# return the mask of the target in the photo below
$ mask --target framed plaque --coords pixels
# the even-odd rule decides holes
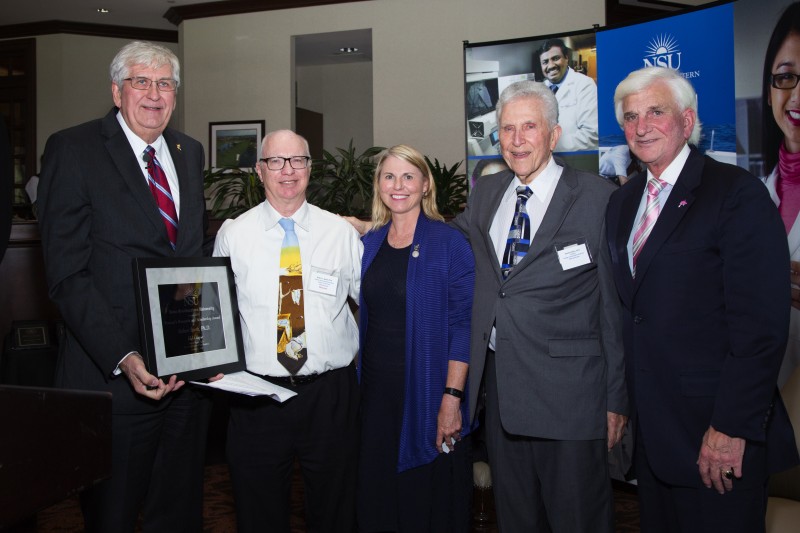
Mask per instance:
[[[229,257],[213,258],[148,258],[134,259],[133,270],[143,355],[150,374],[166,378],[173,374],[186,381],[205,379],[221,372],[226,374],[246,370],[235,287]]]

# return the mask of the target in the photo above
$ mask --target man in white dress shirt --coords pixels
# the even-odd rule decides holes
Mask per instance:
[[[546,84],[554,93],[558,102],[558,122],[562,132],[554,152],[568,152],[598,149],[597,87],[593,79],[572,69],[569,65],[569,50],[561,39],[550,39],[545,42],[539,50],[539,59]]]
[[[230,256],[236,282],[247,370],[266,380],[296,391],[297,396],[281,404],[267,398],[236,397],[232,402],[228,434],[228,460],[232,478],[239,531],[289,531],[289,496],[293,460],[299,460],[305,484],[306,518],[309,531],[351,531],[354,526],[354,504],[357,439],[358,388],[353,360],[358,348],[357,325],[348,305],[348,296],[358,302],[362,245],[356,231],[344,219],[307,203],[305,194],[311,170],[307,140],[291,131],[281,129],[265,136],[256,169],[266,191],[266,201],[237,218],[225,222],[217,235],[214,256]],[[295,249],[299,245],[299,265],[288,269],[281,266],[282,247],[288,234],[293,226]],[[302,278],[291,281],[291,276],[301,270]],[[295,323],[295,315],[301,315],[301,323]]]

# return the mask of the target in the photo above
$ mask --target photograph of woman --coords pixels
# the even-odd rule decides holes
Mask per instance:
[[[782,386],[800,361],[800,218],[800,115],[800,16],[800,2],[789,5],[775,26],[767,48],[763,74],[762,119],[762,146],[765,168],[765,182],[775,203],[778,207],[785,226],[791,256],[790,269],[792,285],[792,302],[791,321],[787,349],[778,379],[778,387]]]
[[[380,155],[375,173],[371,228],[362,238],[364,245],[360,307],[360,341],[359,372],[362,395],[362,422],[357,509],[359,532],[469,532],[472,483],[466,384],[469,356],[469,334],[474,276],[474,259],[468,243],[457,230],[447,227],[437,209],[435,183],[422,154],[407,145],[396,145]]]

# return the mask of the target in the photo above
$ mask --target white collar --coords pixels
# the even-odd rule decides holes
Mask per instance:
[[[675,158],[659,176],[659,180],[663,181],[673,186],[674,186],[681,172],[690,153],[690,149],[687,143],[684,146]],[[652,179],[654,176],[648,168],[647,175],[648,180]]]
[[[264,209],[264,224],[267,231],[271,230],[274,226],[278,225],[278,221],[283,218],[289,218],[293,220],[296,225],[306,231],[310,231],[310,211],[308,202],[304,201],[302,205],[290,217],[284,217],[272,206],[268,200],[263,201]]]
[[[161,135],[152,143],[148,144],[131,130],[124,119],[121,110],[115,116],[127,138],[135,154],[140,158],[148,145],[153,147],[156,153],[156,157],[160,157],[167,150],[163,135]]]
[[[547,200],[549,194],[553,186],[560,176],[563,169],[556,163],[554,158],[551,156],[546,166],[539,175],[535,178],[527,185],[539,201],[543,203]],[[520,186],[525,186],[517,176],[516,174],[509,187],[514,190]]]

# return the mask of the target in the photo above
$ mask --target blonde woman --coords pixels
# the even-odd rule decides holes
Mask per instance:
[[[359,374],[362,390],[362,431],[359,474],[358,515],[359,531],[436,532],[468,531],[471,484],[468,443],[464,439],[470,428],[465,390],[469,356],[469,334],[475,264],[469,244],[459,232],[445,225],[436,208],[435,185],[423,155],[409,146],[397,145],[381,154],[375,174],[371,229],[362,238],[364,245],[360,307],[360,341]]]

